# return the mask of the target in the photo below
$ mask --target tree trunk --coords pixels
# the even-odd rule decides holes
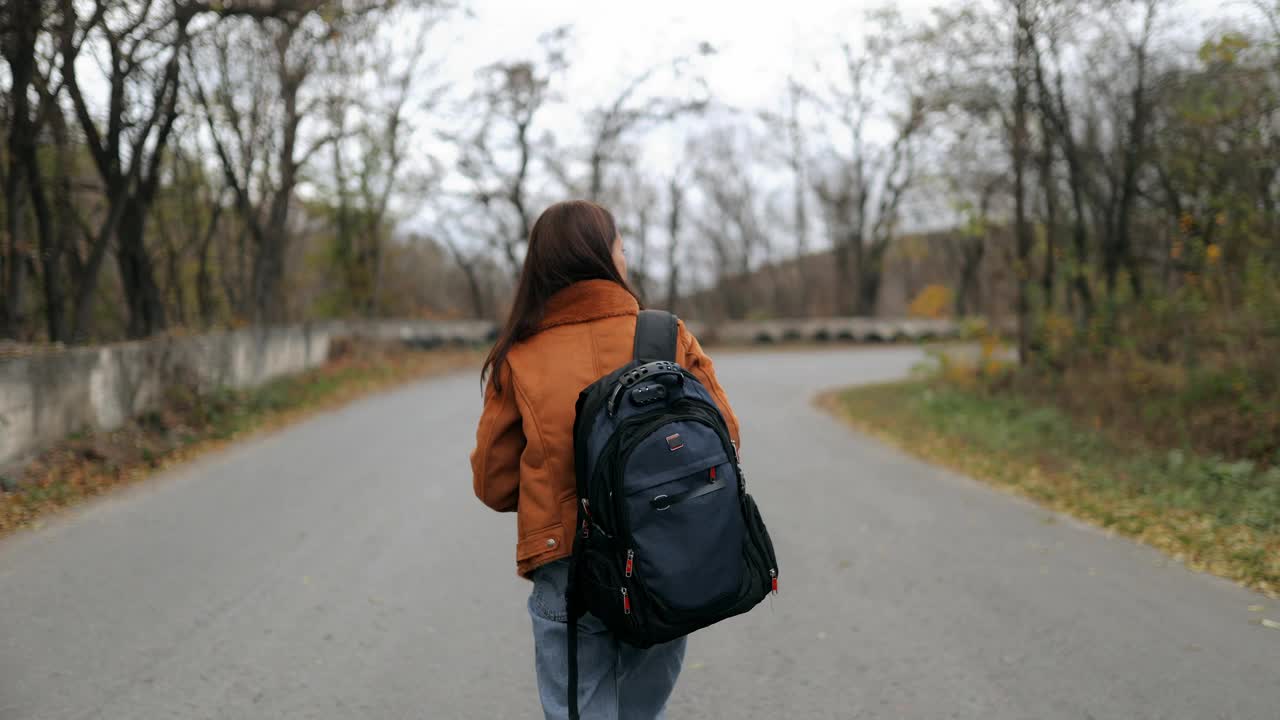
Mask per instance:
[[[53,222],[49,205],[42,186],[38,166],[33,159],[28,166],[30,193],[35,214],[40,248],[40,257],[45,305],[46,326],[49,342],[59,342],[65,338],[65,299],[62,284],[62,243]]]
[[[855,284],[852,280],[853,274],[850,257],[850,250],[847,244],[843,242],[837,242],[833,252],[834,258],[832,272],[834,291],[834,311],[836,315],[852,315],[854,303],[852,290]]]
[[[87,340],[92,318],[93,305],[100,276],[101,265],[105,259],[109,239],[114,235],[119,224],[125,200],[117,195],[107,199],[108,215],[99,228],[95,237],[90,238],[91,246],[90,253],[82,268],[73,301],[72,341],[79,343]]]
[[[215,206],[209,229],[199,247],[196,283],[197,303],[202,327],[208,329],[213,325],[215,313],[211,275],[209,265],[209,254],[212,240],[214,236],[220,207]]]
[[[1032,232],[1027,216],[1025,182],[1028,147],[1027,109],[1028,99],[1027,63],[1029,46],[1029,21],[1025,15],[1026,9],[1024,0],[1017,7],[1018,16],[1014,42],[1014,66],[1015,95],[1013,103],[1013,122],[1011,144],[1012,163],[1014,172],[1016,261],[1015,274],[1017,285],[1017,297],[1016,301],[1019,361],[1025,366],[1030,360],[1030,346],[1031,326],[1029,289],[1030,279],[1030,257],[1032,242]]]
[[[483,288],[473,263],[469,263],[461,265],[469,287],[473,308],[475,318],[483,318],[487,317],[487,305],[485,301]]]
[[[1078,160],[1073,160],[1074,154],[1068,156],[1068,165],[1071,178],[1071,188],[1074,218],[1073,219],[1073,240],[1075,259],[1072,275],[1072,283],[1075,296],[1079,302],[1082,324],[1093,315],[1094,305],[1092,293],[1086,273],[1089,258],[1088,243],[1082,183],[1079,177]]]
[[[302,114],[298,99],[300,87],[310,68],[305,66],[295,68],[290,64],[289,49],[299,28],[289,24],[276,39],[280,99],[283,104],[283,129],[277,159],[280,182],[271,197],[265,228],[254,221],[250,223],[255,245],[252,285],[253,319],[256,324],[278,324],[284,322],[288,315],[283,296],[283,286],[285,254],[290,240],[288,222],[292,197],[298,178],[299,162],[296,158]]]
[[[793,82],[789,89],[789,112],[788,129],[791,143],[790,162],[793,178],[792,197],[794,225],[795,224],[797,269],[808,254],[808,216],[806,200],[806,180],[803,137],[798,120],[798,88]],[[813,292],[810,284],[806,282],[801,268],[798,279],[800,315],[806,317],[811,313]]]
[[[863,238],[861,232],[854,231],[849,233],[846,239],[847,252],[844,257],[844,276],[845,281],[844,300],[841,309],[842,314],[858,316],[862,309],[863,283],[864,251]]]
[[[647,261],[649,240],[648,236],[649,230],[649,205],[640,209],[637,216],[636,241],[639,251],[635,268],[629,268],[629,270],[634,287],[643,302],[648,298],[648,288]]]
[[[982,237],[968,239],[962,247],[961,272],[956,296],[957,306],[957,315],[962,318],[976,312],[979,304],[977,300],[980,279],[979,270],[985,251],[985,244]]]
[[[593,202],[600,202],[600,198],[603,192],[604,172],[604,158],[602,150],[598,142],[595,148],[593,148],[589,162],[590,170],[590,177],[588,193],[588,199]]]
[[[1043,302],[1046,308],[1051,309],[1055,306],[1054,298],[1058,226],[1057,193],[1053,177],[1053,160],[1050,128],[1048,120],[1042,111],[1040,125],[1042,134],[1041,143],[1041,150],[1038,157],[1038,172],[1045,205],[1045,256],[1041,279]]]
[[[40,27],[42,3],[38,0],[10,0],[11,5],[0,16],[0,24],[8,37],[0,37],[0,46],[10,74],[9,111],[12,122],[7,139],[8,165],[4,174],[4,206],[9,244],[3,250],[3,256],[0,260],[0,282],[4,285],[0,296],[0,337],[16,338],[24,332],[26,323],[23,286],[31,245],[25,234],[26,206],[25,198],[36,169],[27,167],[34,162],[35,128],[32,123],[28,90],[32,83],[36,66],[36,42]]]
[[[72,289],[79,281],[80,273],[78,265],[77,236],[80,231],[73,199],[71,171],[72,161],[72,150],[62,110],[55,105],[51,109],[49,125],[54,145],[53,181],[52,186],[53,214],[56,218],[56,253],[48,259],[49,265],[45,280],[47,285],[51,282],[58,286],[46,289],[46,295],[49,306],[48,317],[51,341],[66,341],[74,339],[67,315],[69,295],[68,289],[62,285],[60,278],[69,278]]]
[[[281,324],[288,316],[281,295],[284,267],[284,243],[269,236],[267,240],[258,243],[254,256],[253,285],[253,307],[255,324]]]
[[[1136,298],[1142,296],[1143,286],[1130,235],[1130,224],[1133,206],[1137,196],[1137,176],[1146,155],[1146,136],[1150,106],[1147,96],[1146,78],[1147,68],[1147,47],[1156,10],[1156,0],[1148,0],[1143,36],[1135,52],[1137,78],[1132,94],[1130,123],[1125,145],[1123,179],[1115,224],[1114,250],[1110,260],[1108,279],[1112,287],[1117,266],[1123,264],[1128,272],[1132,290]]]
[[[854,314],[861,317],[876,317],[878,310],[879,291],[882,283],[884,258],[887,253],[889,242],[885,240],[878,240],[864,252],[859,254],[857,273],[857,294]]]
[[[669,196],[670,210],[667,227],[669,238],[667,252],[668,282],[667,287],[666,310],[672,313],[677,313],[677,306],[679,295],[680,268],[678,260],[679,239],[682,223],[682,213],[683,193],[677,180],[673,177],[669,186]]]
[[[6,215],[6,227],[9,243],[4,249],[3,260],[3,276],[0,281],[4,283],[4,292],[0,304],[3,314],[0,318],[0,338],[18,338],[25,323],[25,317],[22,309],[25,247],[23,221],[25,214],[25,205],[22,184],[24,180],[21,168],[12,167],[6,177],[4,195]],[[16,126],[10,135],[17,135]],[[11,155],[11,162],[16,162],[16,158]],[[10,147],[14,144],[11,136]]]
[[[117,232],[117,262],[123,286],[128,313],[127,335],[131,338],[144,338],[164,329],[166,325],[163,297],[155,278],[154,264],[146,248],[144,240],[147,216],[147,202],[136,195],[125,200]]]
[[[370,229],[371,245],[369,249],[369,268],[370,280],[368,312],[375,315],[379,313],[380,309],[382,277],[383,273],[383,236],[380,224],[375,224]]]
[[[1093,312],[1093,297],[1086,273],[1088,265],[1088,244],[1087,221],[1084,205],[1085,181],[1080,153],[1074,138],[1070,113],[1065,100],[1061,70],[1057,72],[1054,90],[1050,89],[1038,50],[1032,46],[1038,95],[1042,98],[1040,110],[1043,116],[1051,121],[1066,161],[1073,214],[1072,233],[1074,260],[1071,272],[1071,286],[1067,294],[1068,304],[1072,304],[1073,296],[1078,303],[1081,325],[1088,321]]]
[[[857,303],[854,315],[861,317],[876,317],[879,292],[882,277],[881,273],[873,269],[867,268],[859,273],[859,278],[857,298]]]

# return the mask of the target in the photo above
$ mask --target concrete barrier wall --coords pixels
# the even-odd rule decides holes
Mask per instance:
[[[0,467],[15,463],[77,431],[88,428],[109,429],[121,426],[126,420],[156,406],[165,387],[175,382],[192,383],[203,390],[219,387],[245,388],[323,364],[335,339],[364,337],[380,340],[398,340],[421,347],[486,342],[492,337],[493,324],[482,322],[412,322],[372,321],[250,329],[182,337],[169,337],[0,359]]]
[[[495,328],[491,322],[361,321],[250,329],[73,349],[23,357],[0,358],[0,468],[19,461],[85,428],[110,429],[121,426],[126,420],[156,406],[165,387],[179,381],[205,390],[220,387],[245,388],[323,364],[335,339],[368,338],[383,341],[399,341],[418,347],[486,343],[494,338]],[[827,318],[787,320],[730,322],[714,325],[690,321],[689,329],[706,342],[744,344],[801,341],[854,341],[858,342],[942,339],[958,335],[958,323],[945,320],[890,320],[859,318]]]
[[[960,333],[960,324],[953,320],[860,318],[856,317],[834,317],[828,318],[727,322],[709,329],[710,336],[719,342],[735,344],[839,341],[872,342],[918,341],[956,338]]]

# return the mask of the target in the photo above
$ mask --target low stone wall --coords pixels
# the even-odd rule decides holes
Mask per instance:
[[[12,465],[82,429],[112,429],[157,404],[164,389],[176,382],[191,383],[204,390],[220,387],[244,388],[318,366],[327,359],[332,341],[345,338],[397,341],[423,348],[491,342],[496,330],[491,322],[357,321],[240,330],[71,349],[28,356],[0,358],[0,468]],[[882,341],[940,339],[957,336],[959,329],[954,321],[828,318],[820,319],[730,322],[714,325],[690,321],[688,328],[705,341],[738,344],[799,341]]]
[[[727,322],[712,329],[715,341],[734,344],[830,341],[876,342],[916,341],[948,339],[959,336],[961,328],[957,321],[942,319],[891,319],[846,317]]]
[[[16,463],[71,434],[86,428],[109,429],[121,426],[126,420],[156,406],[165,387],[175,382],[193,383],[202,389],[251,387],[278,377],[312,368],[324,363],[335,339],[365,337],[378,340],[399,340],[418,347],[482,343],[492,339],[494,325],[484,322],[425,322],[369,321],[251,329],[178,337],[161,337],[143,341],[64,350],[22,357],[0,358],[0,468]]]

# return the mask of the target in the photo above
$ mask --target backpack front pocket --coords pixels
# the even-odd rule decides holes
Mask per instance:
[[[731,463],[720,462],[677,478],[629,492],[625,500],[630,527],[631,553],[625,570],[637,575],[650,593],[674,610],[704,607],[739,591],[741,578],[741,547],[746,535],[739,503],[738,478]]]

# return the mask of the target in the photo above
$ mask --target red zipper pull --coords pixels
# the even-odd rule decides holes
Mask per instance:
[[[623,599],[624,614],[629,615],[631,614],[631,604],[627,588],[621,588],[621,592]]]
[[[769,573],[771,577],[772,593],[776,595],[778,592],[778,580],[777,573],[775,569],[770,569]]]
[[[582,537],[585,539],[589,538],[590,531],[588,522],[585,518],[582,523]]]
[[[634,551],[628,548],[625,569],[625,577],[629,578],[632,576],[634,567]]]

